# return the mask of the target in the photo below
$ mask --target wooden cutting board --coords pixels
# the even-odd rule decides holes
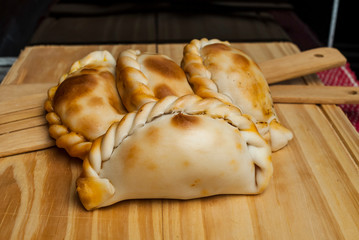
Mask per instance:
[[[42,150],[0,158],[0,190],[3,194],[0,203],[0,239],[197,239],[356,239],[359,235],[359,136],[341,110],[334,105],[300,104],[276,104],[275,108],[282,123],[293,131],[294,138],[287,147],[273,154],[274,175],[268,187],[264,193],[255,196],[225,195],[185,201],[160,199],[152,200],[132,200],[124,201],[109,207],[89,212],[82,207],[75,190],[75,181],[81,173],[81,161],[70,157],[61,149],[52,147]],[[106,49],[116,56],[125,48],[138,48],[144,51],[157,51],[167,55],[180,62],[183,44],[165,44],[159,45],[56,46],[31,47],[24,50],[2,84],[51,83],[56,84],[59,76],[68,69],[71,63],[91,51],[98,49]],[[248,53],[258,62],[299,52],[298,48],[290,43],[243,43],[235,45]],[[321,85],[315,75],[288,81],[289,84]],[[24,141],[31,141],[31,133],[23,136]],[[23,142],[13,142],[14,146]]]

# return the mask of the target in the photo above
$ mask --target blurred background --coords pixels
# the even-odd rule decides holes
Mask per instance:
[[[334,1],[292,0],[256,0],[252,1],[232,0],[164,0],[146,1],[136,0],[132,1],[96,0],[0,0],[0,71],[3,76],[11,65],[26,46],[49,44],[108,44],[131,43],[184,43],[196,38],[216,38],[233,42],[257,42],[290,41],[296,44],[302,50],[328,45],[333,6]],[[353,2],[347,1],[341,1],[338,8],[333,46],[341,51],[347,58],[351,68],[355,72],[359,73],[359,37],[351,27],[355,27],[357,21],[355,17]]]

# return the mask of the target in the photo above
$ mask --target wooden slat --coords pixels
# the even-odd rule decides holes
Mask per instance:
[[[325,104],[359,104],[359,87],[352,87],[332,86],[296,85],[271,85],[270,88],[272,95],[274,103],[302,103]]]
[[[346,147],[348,151],[351,155],[356,164],[359,166],[359,135],[357,131],[341,109],[334,105],[324,104],[319,106],[327,118],[332,124],[333,128],[341,139],[341,141]],[[316,75],[309,75],[304,78],[309,86],[323,86],[323,84]]]
[[[47,125],[47,122],[45,118],[44,114],[42,114],[38,116],[25,118],[21,120],[13,121],[2,124],[0,124],[0,136],[4,134],[9,134],[18,131],[39,126],[43,126]],[[1,151],[1,146],[0,148],[0,153]],[[8,135],[9,139],[10,135]]]
[[[10,85],[0,85],[0,103],[5,101],[9,101],[14,99],[18,99],[19,97],[33,95],[38,94],[42,94],[45,96],[49,88],[55,85],[57,85],[53,83],[29,83],[31,84]]]
[[[346,147],[353,158],[357,166],[359,166],[359,135],[357,131],[341,109],[336,106],[324,104],[321,107],[337,133],[340,137],[341,141]]]
[[[40,117],[40,116],[44,118],[45,111],[42,103],[39,103],[38,105],[31,108],[24,108],[18,111],[13,112],[5,113],[0,114],[0,125],[4,124],[13,123],[24,120],[36,117]]]
[[[0,157],[2,157],[25,152],[34,151],[50,147],[55,145],[55,141],[49,137],[47,123],[45,117],[45,111],[43,106],[47,96],[46,92],[28,95],[22,95],[22,89],[25,93],[32,92],[33,87],[30,83],[25,89],[24,86],[12,89],[12,87],[0,87],[0,92],[6,92],[7,89],[12,94],[9,98],[10,100],[0,102]],[[49,84],[36,84],[36,86],[40,86],[41,89]],[[31,90],[24,90],[29,88]]]
[[[346,63],[346,59],[337,49],[331,48],[318,48],[316,49],[308,50],[301,53],[273,59],[258,64],[266,77],[267,82],[270,84],[306,75],[337,67],[344,65]]]
[[[30,128],[26,128],[13,132],[6,134],[0,134],[0,157],[8,156],[16,154],[34,151],[41,149],[47,148],[55,145],[54,140],[50,138],[47,130],[47,126],[43,125],[43,126],[32,127]]]
[[[41,105],[43,108],[47,95],[46,93],[38,93],[40,94],[36,94],[25,96],[21,96],[17,98],[8,101],[4,101],[0,102],[0,116],[7,115],[8,115],[26,110],[30,109],[39,108]],[[1,117],[0,123],[6,122],[7,120],[6,118]]]

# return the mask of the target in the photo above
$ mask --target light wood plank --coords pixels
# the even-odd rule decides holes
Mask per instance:
[[[34,83],[32,84],[11,85],[0,85],[0,102],[9,101],[15,99],[16,99],[22,96],[26,96],[38,94],[42,94],[46,95],[48,89],[57,84],[51,83]]]
[[[55,145],[54,140],[48,135],[47,124],[42,126],[37,126],[35,127],[22,129],[22,130],[0,135],[0,157],[8,156],[16,154],[39,150],[40,149],[44,149]]]
[[[356,221],[352,223],[352,219],[358,219],[359,215],[359,187],[357,183],[359,182],[359,170],[353,158],[346,150],[345,145],[341,142],[340,137],[333,129],[330,120],[326,118],[325,114],[319,110],[320,106],[310,105],[299,105],[294,108],[290,105],[281,104],[276,109],[282,121],[290,126],[294,134],[295,138],[292,144],[293,148],[287,148],[294,154],[301,154],[303,158],[292,164],[298,164],[305,165],[309,168],[301,173],[308,177],[312,178],[314,182],[307,186],[306,192],[311,192],[310,198],[314,198],[321,209],[317,214],[328,219],[321,219],[321,221],[332,224],[328,228],[332,228],[335,239],[350,239],[359,234],[359,223]],[[309,186],[312,184],[317,184],[317,186]],[[314,189],[320,191],[315,193]],[[298,168],[296,172],[301,172]],[[328,216],[322,216],[326,213]],[[351,229],[351,231],[346,230]]]
[[[357,166],[359,166],[359,134],[340,107],[333,105],[324,104],[320,106],[323,112],[332,124],[333,127],[343,143],[347,148],[348,151],[351,155]],[[316,75],[309,75],[304,78],[308,85],[313,86],[323,86],[323,84]]]
[[[30,118],[39,117],[45,117],[45,111],[43,105],[43,103],[39,103],[38,106],[36,106],[29,108],[25,108],[18,111],[6,113],[4,114],[0,114],[0,127],[1,129],[1,125],[11,123],[16,123],[14,122],[25,120]]]
[[[27,118],[13,122],[3,123],[5,124],[0,124],[0,136],[4,134],[8,134],[13,132],[18,131],[25,129],[32,128],[34,127],[47,125],[47,122],[44,115],[42,113],[41,115],[33,117]]]
[[[261,69],[266,77],[267,82],[270,84],[314,73],[337,67],[342,66],[346,63],[346,59],[337,49],[331,48],[327,48],[323,47],[306,51],[292,55],[285,56],[280,58],[271,59],[271,60],[259,63]]]
[[[76,180],[81,173],[81,162],[77,159],[70,159],[64,151],[56,148],[26,154],[22,154],[0,159],[0,190],[2,194],[0,206],[0,239],[162,239],[162,226],[161,222],[162,210],[160,200],[148,200],[126,201],[109,208],[90,212],[84,210],[76,194]]]
[[[43,107],[48,94],[45,93],[41,93],[32,95],[24,96],[20,96],[14,99],[8,101],[4,101],[0,102],[0,116],[1,118],[0,123],[8,122],[13,120],[9,120],[4,116],[13,115],[11,114],[16,115],[17,112],[25,111],[31,109],[38,109],[41,105],[43,109]]]
[[[341,140],[353,158],[357,166],[359,166],[359,135],[357,131],[341,109],[339,107],[325,104],[326,105],[321,105],[321,107],[337,133],[340,137]]]
[[[328,86],[312,85],[311,86],[305,85],[271,85],[270,88],[272,95],[273,101],[276,103],[301,103],[324,104],[359,104],[359,87]]]

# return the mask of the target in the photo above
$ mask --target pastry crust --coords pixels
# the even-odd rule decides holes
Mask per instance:
[[[116,88],[114,75],[116,62],[112,55],[107,51],[96,51],[89,54],[81,60],[75,62],[71,67],[70,71],[61,78],[57,86],[51,88],[48,92],[48,99],[45,103],[45,108],[47,112],[46,118],[49,124],[49,133],[56,141],[56,145],[61,148],[65,148],[69,155],[83,159],[90,149],[93,140],[104,134],[113,122],[121,120],[126,111],[123,106]]]
[[[129,113],[120,121],[113,124],[106,133],[95,141],[88,156],[83,163],[83,172],[77,183],[77,190],[81,201],[86,209],[90,210],[110,205],[126,199],[147,198],[165,198],[188,199],[221,194],[256,194],[262,192],[268,184],[272,175],[271,151],[266,141],[261,137],[252,121],[246,115],[242,115],[239,109],[231,105],[227,105],[215,98],[202,99],[196,95],[187,95],[182,97],[168,96],[159,100],[146,103],[137,111]]]
[[[264,77],[257,64],[247,55],[242,51],[231,46],[229,42],[220,41],[216,39],[209,40],[204,38],[200,40],[195,39],[185,46],[183,54],[184,56],[181,65],[188,77],[194,92],[203,98],[214,97],[228,104],[233,104],[239,108],[243,113],[248,114],[254,117],[257,127],[260,132],[267,140],[271,142],[272,151],[276,151],[287,145],[288,141],[293,137],[291,131],[280,124],[275,112],[269,87]]]
[[[182,69],[171,59],[167,56],[154,53],[142,53],[138,50],[128,49],[121,53],[117,60],[117,87],[126,108],[129,112],[137,110],[145,103],[158,100],[167,96],[183,96],[189,94],[193,94],[193,92]]]

